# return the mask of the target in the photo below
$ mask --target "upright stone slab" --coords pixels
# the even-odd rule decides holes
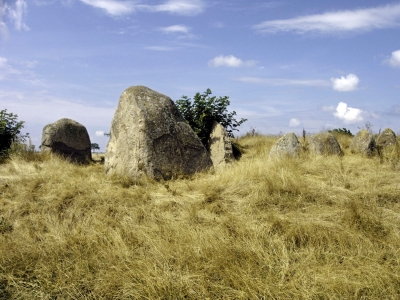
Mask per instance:
[[[350,151],[353,153],[359,153],[363,155],[369,155],[369,156],[374,154],[376,148],[376,144],[375,140],[373,136],[368,130],[364,129],[362,129],[354,136],[350,144]]]
[[[399,148],[399,144],[398,146],[396,137],[395,133],[389,128],[386,128],[383,132],[382,131],[376,140],[376,142],[377,150],[380,156],[383,157],[387,157],[387,158],[393,155],[397,155],[400,149]]]
[[[214,168],[218,169],[233,161],[234,158],[231,141],[226,130],[222,125],[215,121],[214,120],[212,127],[209,140],[208,142],[208,146],[211,158]]]
[[[41,151],[50,151],[71,159],[72,161],[85,164],[91,161],[91,142],[86,128],[81,124],[73,120],[67,118],[63,118],[51,124],[47,125],[43,128],[41,146]]]
[[[295,157],[299,156],[302,150],[302,146],[298,140],[297,136],[292,132],[284,135],[283,135],[271,149],[269,154],[270,158],[276,158],[288,156],[291,157]]]
[[[174,103],[169,97],[143,86],[134,86],[125,90],[121,96],[111,124],[110,139],[107,146],[105,156],[105,170],[108,175],[127,175],[133,178],[138,178],[144,175],[157,180],[163,179],[167,180],[179,175],[189,175],[210,168],[212,164],[209,154],[197,136],[181,115]]]
[[[386,128],[383,132],[382,131],[376,140],[376,144],[379,149],[384,148],[391,146],[395,146],[397,142],[395,133],[389,128]]]
[[[342,155],[343,153],[341,149],[340,145],[336,138],[331,133],[327,132],[321,132],[323,133],[318,133],[311,136],[308,140],[308,148],[311,153],[319,155]]]

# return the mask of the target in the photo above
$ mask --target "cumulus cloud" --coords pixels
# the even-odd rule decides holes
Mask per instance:
[[[106,132],[102,131],[98,130],[100,131],[96,131],[95,134],[97,136],[104,136],[104,133]]]
[[[325,34],[334,34],[344,32],[348,32],[369,31],[375,29],[392,28],[400,25],[400,4],[392,4],[371,8],[352,10],[346,10],[309,15],[288,19],[265,21],[253,27],[254,29],[264,33],[291,32],[302,34],[310,32]]]
[[[389,64],[393,67],[399,67],[400,69],[400,50],[398,50],[393,52],[392,52],[391,56],[388,61]]]
[[[289,126],[292,127],[297,127],[301,125],[301,121],[299,119],[295,118],[291,118],[289,122]]]
[[[344,102],[340,102],[336,108],[336,112],[333,113],[334,116],[344,121],[344,123],[348,124],[355,123],[362,121],[363,121],[363,111],[359,109],[350,107],[345,103]]]
[[[325,80],[303,79],[298,79],[276,78],[269,78],[249,77],[242,77],[235,79],[238,81],[249,83],[266,85],[275,86],[328,86],[330,85],[329,81]]]
[[[332,86],[334,90],[341,92],[347,92],[356,90],[360,81],[358,77],[354,74],[350,74],[345,77],[343,76],[339,78],[331,78]]]
[[[248,66],[246,67],[254,66],[257,62],[252,60],[244,61],[232,55],[225,56],[221,55],[214,58],[207,63],[211,67],[219,67],[223,66],[228,67],[237,67]]]

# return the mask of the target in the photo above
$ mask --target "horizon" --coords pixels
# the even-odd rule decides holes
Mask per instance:
[[[400,127],[400,98],[399,94],[400,52],[398,33],[400,26],[400,1],[362,1],[323,3],[312,0],[297,2],[293,0],[264,2],[238,0],[227,3],[208,0],[145,0],[141,1],[95,0],[12,0],[6,1],[0,0],[0,107],[18,115],[18,121],[25,121],[24,134],[28,131],[37,150],[40,144],[43,126],[65,117],[83,124],[88,130],[92,143],[98,143],[101,152],[105,152],[108,138],[101,133],[109,132],[112,118],[122,92],[130,86],[143,85],[168,96],[175,101],[185,95],[190,98],[210,87],[213,96],[229,96],[231,103],[227,110],[237,112],[237,119],[249,119],[239,127],[239,136],[254,129],[261,134],[277,134],[294,131],[298,136],[305,129],[307,133],[338,128],[347,128],[354,134],[369,121],[374,132],[390,128],[398,134]]]

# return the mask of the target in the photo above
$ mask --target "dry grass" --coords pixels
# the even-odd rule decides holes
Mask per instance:
[[[128,178],[109,178],[104,175],[102,164],[79,166],[67,163],[55,156],[14,157],[0,168],[0,299],[400,299],[400,165],[397,160],[384,161],[350,154],[346,149],[344,157],[304,156],[298,159],[268,160],[268,154],[277,137],[248,136],[238,140],[246,152],[238,162],[215,174],[207,173],[168,182],[145,180],[134,182]]]

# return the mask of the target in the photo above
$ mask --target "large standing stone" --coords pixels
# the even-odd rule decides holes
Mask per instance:
[[[335,136],[328,132],[321,132],[323,133],[318,133],[311,136],[308,140],[308,148],[311,153],[319,155],[342,155],[343,153],[339,144]]]
[[[271,148],[269,156],[272,158],[279,157],[287,156],[291,157],[295,157],[299,156],[302,150],[302,146],[298,140],[297,136],[292,132],[284,135],[279,139],[275,145]]]
[[[354,136],[350,144],[350,151],[353,153],[360,153],[364,155],[373,155],[376,148],[376,144],[375,140],[373,136],[368,130],[364,129],[362,129]]]
[[[143,86],[134,86],[125,90],[121,96],[111,124],[110,139],[107,146],[105,156],[105,170],[108,175],[127,175],[133,178],[138,178],[145,174],[150,178],[167,180],[178,175],[188,175],[210,168],[212,164],[209,154],[197,136],[181,115],[174,103],[169,97]]]
[[[42,135],[41,148],[42,151],[49,151],[60,154],[71,159],[72,161],[80,163],[87,163],[91,161],[91,142],[86,128],[81,124],[71,119],[63,118],[51,124],[46,125],[43,129]]]
[[[224,166],[228,163],[233,161],[234,158],[231,141],[226,130],[222,125],[215,121],[214,120],[212,128],[208,142],[208,146],[212,162],[214,167],[218,169]]]
[[[386,128],[378,137],[376,140],[376,146],[379,148],[383,148],[396,145],[397,141],[396,140],[396,136],[394,132],[389,128]]]
[[[399,150],[395,133],[389,128],[386,128],[378,137],[376,140],[376,144],[378,152],[381,157],[387,157]]]

